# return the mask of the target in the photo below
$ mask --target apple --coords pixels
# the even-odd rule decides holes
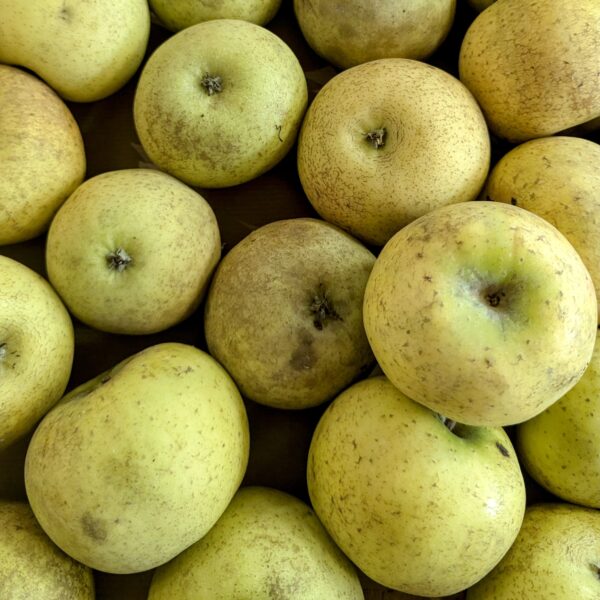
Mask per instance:
[[[479,14],[471,24],[463,38],[459,56],[459,78],[471,91],[481,106],[493,133],[514,143],[554,134],[584,123],[600,116],[600,80],[597,75],[600,70],[600,4],[595,0],[573,0],[566,12],[563,0],[503,0],[494,3]]]
[[[363,244],[333,225],[314,218],[296,218],[276,221],[258,228],[244,238],[225,255],[214,274],[206,300],[204,319],[205,337],[209,351],[229,372],[245,397],[260,403],[280,408],[297,409],[318,405],[332,398],[345,387],[368,371],[375,362],[363,327],[362,304],[364,291],[375,257]]]
[[[265,28],[243,20],[217,19],[189,27],[173,35],[154,51],[143,68],[136,90],[133,109],[136,130],[144,151],[157,166],[190,185],[210,188],[231,186],[251,180],[275,166],[287,153],[294,143],[308,100],[307,83],[301,66],[293,51],[277,36]]]
[[[398,57],[422,60],[428,57],[441,45],[453,25],[457,0],[293,0],[296,19],[304,37],[313,50],[332,64],[343,69],[376,59]]]
[[[236,598],[292,598],[296,600],[363,600],[364,596],[354,567],[333,542],[309,506],[295,497],[275,489],[266,487],[251,486],[241,488],[216,524],[205,536],[167,564],[160,566],[154,573],[147,600],[194,600],[201,598],[216,600],[230,600]]]
[[[86,172],[86,157],[82,137],[77,123],[70,110],[58,95],[48,86],[36,77],[20,69],[6,65],[0,65],[0,156],[0,245],[19,243],[41,235],[47,228],[56,210],[83,180]]]
[[[389,241],[378,256],[366,286],[363,311],[366,332],[376,358],[385,375],[408,396],[454,420],[473,425],[510,425],[530,419],[558,400],[577,383],[587,366],[594,348],[598,318],[596,297],[591,277],[573,246],[555,227],[537,215],[516,206],[494,202],[463,202],[433,210],[402,229]]]
[[[368,62],[339,73],[323,86],[307,110],[298,141],[297,164],[300,181],[309,201],[322,218],[348,231],[353,235],[373,245],[382,245],[395,233],[413,220],[437,207],[476,198],[485,182],[490,162],[490,139],[483,115],[469,91],[453,76],[442,70],[415,60],[391,58]]]
[[[117,364],[113,369],[73,389],[43,419],[32,436],[25,460],[25,482],[27,495],[34,514],[44,530],[61,549],[83,564],[105,572],[123,574],[148,570],[168,561],[206,534],[225,510],[241,483],[248,459],[249,443],[247,417],[242,399],[235,385],[224,369],[209,355],[192,346],[179,343],[161,343],[147,348]]]
[[[556,496],[566,501],[600,509],[600,410],[600,347],[598,336],[590,364],[577,384],[559,400],[537,416],[517,426],[517,450],[525,469],[537,482]]]
[[[528,141],[518,145],[502,156],[491,171],[482,194],[486,199],[513,204],[535,213],[548,221],[564,234],[580,255],[593,280],[597,297],[600,297],[600,199],[600,173],[596,167],[600,162],[600,145],[590,140],[568,136],[553,136]]]
[[[238,19],[248,21],[260,25],[265,25],[275,16],[281,4],[281,0],[221,0],[217,2],[199,2],[192,0],[149,0],[150,8],[157,17],[159,22],[168,29],[175,32],[204,21],[219,19]]]
[[[517,539],[507,554],[492,572],[467,592],[467,600],[511,600],[518,599],[537,600],[559,599],[597,600],[600,592],[600,513],[596,510],[565,503],[542,503],[528,507]]]
[[[440,596],[452,594],[467,588],[488,573],[510,548],[520,528],[525,508],[525,487],[519,464],[510,440],[502,428],[474,427],[450,423],[429,409],[409,399],[382,375],[356,383],[343,391],[325,411],[315,430],[309,451],[307,481],[312,506],[326,529],[344,553],[371,579],[390,588],[421,596]]]
[[[200,304],[221,252],[219,227],[212,208],[200,194],[168,174],[152,169],[135,168],[106,172],[87,180],[76,189],[55,215],[48,232],[45,255],[48,278],[74,316],[89,326],[106,332],[128,334],[146,334],[164,330],[187,318]]]
[[[32,429],[36,423],[62,396],[70,378],[74,353],[74,334],[72,322],[67,310],[47,280],[23,264],[5,256],[0,256],[0,449],[4,448]]]
[[[475,10],[479,12],[483,11],[496,1],[497,0],[468,0],[468,4]]]
[[[94,102],[112,94],[124,86],[137,70],[145,54],[150,30],[150,15],[147,0],[89,0],[85,2],[74,2],[62,0],[30,0],[24,1],[0,0],[0,62],[24,67],[34,72],[66,99],[78,102]]]
[[[9,600],[31,599],[56,600],[94,600],[95,595],[93,574],[91,570],[63,553],[48,537],[41,528],[28,505],[23,502],[0,500],[0,593],[2,598]]]

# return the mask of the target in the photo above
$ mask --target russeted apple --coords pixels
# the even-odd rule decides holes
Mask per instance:
[[[554,134],[600,117],[600,3],[595,0],[571,0],[566,11],[564,0],[503,0],[493,3],[476,17],[463,37],[459,57],[459,77],[474,95],[484,112],[491,130],[498,136],[514,143]]]
[[[439,206],[476,198],[484,184],[490,165],[490,138],[484,118],[472,95],[460,81],[445,71],[415,60],[392,58],[365,63],[342,72],[326,83],[309,107],[301,128],[298,143],[297,163],[300,180],[307,198],[321,217],[371,244],[382,245],[397,231],[416,218]]]
[[[70,378],[74,354],[74,334],[72,322],[66,308],[47,280],[23,264],[5,256],[0,256],[0,449],[4,448],[33,428],[38,420],[62,397]]]
[[[168,561],[206,534],[225,510],[241,483],[248,462],[249,442],[248,422],[243,401],[236,386],[224,369],[208,354],[192,346],[179,343],[163,343],[149,347],[126,359],[108,371],[70,391],[38,425],[28,446],[25,463],[25,481],[27,496],[35,516],[46,533],[63,551],[87,566],[111,573],[132,573],[150,569]]]
[[[275,16],[281,4],[281,0],[220,0],[216,2],[198,2],[194,0],[149,0],[149,6],[158,19],[158,22],[172,31],[176,32],[201,22],[218,19],[238,19],[247,21],[260,25],[265,25]]]
[[[7,600],[24,600],[28,599],[51,600],[95,600],[94,580],[91,569],[74,560],[57,547],[43,531],[27,503],[23,502],[0,500],[0,597]]]
[[[347,68],[366,62],[382,58],[398,57],[422,60],[428,57],[442,44],[453,25],[457,0],[294,0],[295,15],[303,35],[311,48],[329,62],[341,68]]]
[[[319,219],[297,218],[276,221],[258,228],[243,239],[226,254],[215,271],[206,300],[204,322],[205,336],[209,351],[231,374],[244,396],[259,403],[280,408],[299,409],[317,405],[330,399],[353,381],[366,374],[375,362],[363,326],[362,303],[365,286],[375,258],[369,249],[344,231]]]
[[[528,507],[519,533],[512,547],[500,563],[482,580],[467,591],[467,600],[564,600],[597,600],[600,596],[600,511],[566,503],[540,503]]]
[[[516,206],[495,202],[463,202],[433,210],[402,229],[389,241],[378,256],[366,286],[363,308],[366,333],[379,365],[392,382],[409,397],[458,422],[476,425],[510,425],[530,419],[558,400],[580,380],[592,356],[597,330],[597,302],[592,279],[577,251],[555,227],[537,215]]]
[[[78,102],[94,102],[114,93],[126,84],[140,66],[146,50],[150,31],[150,13],[147,0],[94,0],[83,2],[74,2],[62,0],[30,0],[24,1],[0,0],[0,62],[24,67],[34,72],[66,99]]]
[[[590,364],[577,384],[559,400],[537,416],[518,425],[516,429],[518,454],[524,467],[537,482],[556,496],[573,503],[600,509],[600,346],[598,336]]]
[[[57,209],[84,179],[86,171],[86,157],[82,137],[77,122],[68,107],[52,89],[38,78],[18,68],[0,64],[0,182],[0,245],[19,243],[41,235],[47,228]]]
[[[200,598],[214,600],[285,598],[296,600],[363,600],[364,596],[355,568],[334,543],[311,508],[304,502],[286,493],[267,487],[252,486],[240,488],[223,514],[207,535],[175,558],[155,571],[147,600],[196,600]]]
[[[405,396],[383,376],[376,376],[359,382],[343,391],[328,407],[317,425],[310,446],[307,470],[308,489],[315,512],[341,550],[371,579],[389,588],[421,596],[445,596],[465,589],[486,575],[501,559],[511,546],[520,528],[525,508],[525,486],[516,454],[507,435],[502,428],[473,427],[453,423]]]
[[[485,199],[513,204],[539,215],[560,230],[579,253],[593,280],[598,298],[600,298],[600,211],[600,145],[592,141],[576,137],[558,135],[528,141],[517,146],[501,157],[490,173],[481,196]]]
[[[79,186],[60,208],[50,224],[46,245],[46,265],[49,279],[73,315],[87,325],[103,331],[126,334],[147,334],[167,329],[191,315],[201,302],[213,271],[221,256],[220,230],[212,208],[200,194],[172,176],[153,169],[136,168],[105,172],[89,179]]]
[[[211,188],[232,186],[253,179],[275,166],[287,153],[294,144],[308,100],[307,84],[301,65],[290,47],[279,37],[265,28],[239,19],[216,19],[191,26],[173,35],[152,53],[141,72],[136,91],[133,105],[135,126],[143,149],[156,165],[190,185]]]

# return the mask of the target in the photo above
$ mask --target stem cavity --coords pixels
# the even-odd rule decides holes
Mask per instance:
[[[202,87],[203,87],[208,95],[211,96],[216,93],[220,93],[223,89],[222,80],[220,76],[213,76],[207,73],[206,73],[200,82]]]
[[[128,254],[123,248],[120,247],[106,255],[106,261],[109,269],[113,269],[120,273],[126,269],[132,262],[133,259]]]
[[[327,323],[332,320],[342,320],[342,318],[335,310],[332,302],[326,293],[323,284],[319,284],[317,293],[313,297],[310,306],[310,311],[313,316],[313,324],[317,330],[322,330]]]
[[[368,132],[365,134],[365,138],[375,149],[379,149],[385,145],[386,132],[385,128],[380,128]]]

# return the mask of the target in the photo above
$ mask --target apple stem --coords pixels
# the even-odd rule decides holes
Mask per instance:
[[[106,255],[106,259],[109,269],[117,270],[117,272],[121,272],[125,270],[133,260],[131,256],[122,248],[119,247],[114,251]]]
[[[379,149],[385,145],[385,141],[386,131],[384,128],[381,128],[366,132],[365,137],[371,144],[375,149]]]
[[[201,81],[201,85],[205,88],[207,94],[210,96],[216,93],[220,93],[223,89],[222,84],[222,80],[220,76],[213,76],[207,73],[204,76]]]
[[[339,314],[335,310],[331,301],[326,294],[323,284],[320,282],[317,293],[313,296],[309,311],[314,315],[313,319],[313,323],[316,329],[322,330],[329,320],[343,320]]]

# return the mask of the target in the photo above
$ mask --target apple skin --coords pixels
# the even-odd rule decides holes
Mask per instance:
[[[374,363],[374,358],[364,331],[362,309],[363,294],[375,257],[363,244],[333,225],[314,218],[296,218],[272,222],[253,231],[228,252],[219,265],[211,282],[205,305],[204,330],[209,351],[230,373],[245,397],[265,405],[289,409],[302,409],[317,405],[331,399],[345,387],[368,372]]]
[[[0,500],[0,593],[2,597],[12,600],[40,599],[47,600],[94,600],[95,596],[93,575],[91,569],[77,562],[62,552],[48,537],[41,528],[29,506],[23,502]]]
[[[29,0],[25,2],[15,2],[11,0],[0,0],[0,62],[24,67],[33,71],[51,86],[64,99],[79,102],[93,102],[111,95],[127,83],[140,65],[147,47],[150,29],[150,15],[147,0],[89,0],[85,2],[76,2],[69,0]]]
[[[430,56],[444,41],[453,24],[456,8],[456,0],[294,0],[294,12],[303,35],[313,50],[332,64],[344,69],[366,62],[383,58],[398,57],[422,60]]]
[[[247,21],[260,25],[264,25],[271,21],[281,6],[281,0],[221,0],[217,2],[198,2],[194,0],[149,0],[150,7],[154,14],[158,17],[160,24],[172,31],[176,32],[201,22],[218,19],[238,19]]]
[[[452,432],[436,413],[412,401],[393,386],[385,377],[379,376],[356,383],[341,393],[325,411],[315,430],[309,451],[307,479],[311,502],[322,523],[345,554],[370,578],[386,587],[421,596],[444,596],[463,590],[479,580],[495,566],[512,544],[519,530],[525,508],[525,486],[516,454],[506,433],[500,428],[471,427],[457,424]]]
[[[175,178],[156,170],[137,168],[105,172],[87,180],[75,190],[55,215],[48,232],[45,254],[48,278],[74,316],[89,326],[106,332],[135,335],[148,334],[167,329],[191,315],[203,298],[213,271],[220,258],[221,246],[218,224],[211,207],[201,195]],[[119,250],[126,262],[119,266]]]
[[[476,425],[510,425],[530,419],[556,401],[577,383],[592,357],[597,327],[597,301],[591,278],[576,250],[554,226],[534,214],[515,206],[493,202],[464,202],[436,209],[400,230],[379,253],[365,290],[363,315],[368,339],[381,369],[403,393],[456,421]]]
[[[555,226],[571,243],[580,255],[590,274],[594,283],[597,297],[600,298],[600,201],[600,173],[596,166],[600,161],[600,145],[590,140],[568,136],[551,136],[522,143],[502,156],[489,175],[482,195],[485,199],[513,204],[535,213]]]
[[[68,554],[83,564],[105,572],[123,574],[149,570],[171,559],[208,532],[226,508],[241,483],[248,460],[249,444],[247,415],[239,391],[225,370],[209,355],[192,346],[178,343],[163,343],[149,347],[117,364],[113,369],[73,389],[43,419],[33,434],[25,459],[25,481],[27,496],[35,516],[48,536]]]
[[[175,34],[156,49],[145,64],[138,82],[134,99],[134,118],[136,130],[144,151],[157,166],[193,186],[212,188],[233,186],[251,180],[275,166],[287,153],[294,143],[308,102],[307,84],[301,65],[292,50],[277,36],[265,28],[242,20],[218,19],[197,24]],[[207,77],[220,79],[220,91],[210,91],[216,89]]]
[[[516,599],[539,600],[569,599],[586,600],[598,600],[600,587],[600,511],[565,503],[542,503],[528,507],[517,539],[502,561],[481,581],[467,591],[467,600],[512,600]]]
[[[333,542],[309,506],[295,497],[275,489],[266,487],[251,486],[240,488],[223,514],[207,535],[174,559],[155,570],[147,600],[194,600],[201,598],[216,600],[287,598],[298,600],[364,600],[356,569]]]
[[[600,439],[598,435],[600,428],[600,345],[597,338],[591,361],[578,383],[560,399],[534,418],[518,425],[516,429],[516,443],[518,454],[525,469],[537,482],[556,496],[568,502],[600,509]]]
[[[338,74],[323,86],[307,110],[298,139],[297,168],[303,189],[309,201],[322,218],[344,229],[365,242],[381,247],[394,233],[413,220],[439,206],[475,199],[484,185],[490,162],[490,137],[481,110],[468,90],[454,77],[442,70],[415,60],[392,58],[365,63]],[[366,136],[381,129],[385,131],[384,144],[376,148]]]
[[[70,378],[74,354],[74,333],[72,321],[64,305],[47,280],[23,264],[5,256],[0,256],[0,449],[5,448],[33,428],[38,420],[62,397]]]
[[[0,65],[0,140],[0,199],[0,245],[19,243],[41,235],[47,229],[56,210],[83,180],[86,173],[86,158],[82,137],[77,123],[70,110],[58,95],[47,85],[36,77],[20,69],[6,65]]]
[[[600,116],[600,80],[597,75],[600,70],[600,4],[595,0],[573,0],[566,12],[564,0],[503,0],[492,4],[477,16],[464,35],[459,54],[459,78],[474,94],[486,117],[491,131],[499,137],[515,143],[554,134],[585,123]]]

